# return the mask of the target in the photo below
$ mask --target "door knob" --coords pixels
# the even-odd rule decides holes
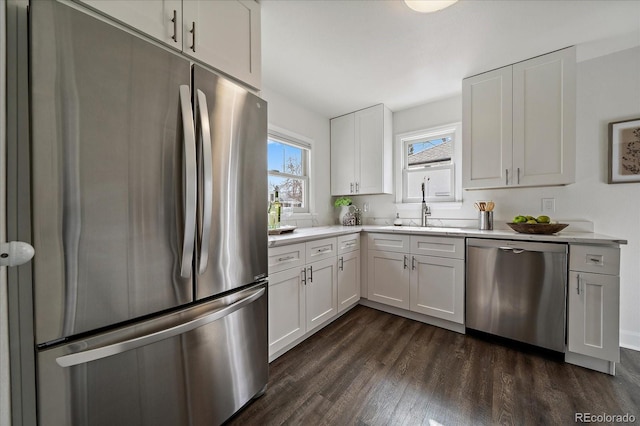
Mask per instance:
[[[8,242],[0,243],[0,266],[19,266],[29,261],[33,258],[35,251],[33,247],[28,243],[17,241]]]

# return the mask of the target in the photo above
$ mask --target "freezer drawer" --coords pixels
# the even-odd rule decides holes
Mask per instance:
[[[265,388],[268,379],[267,330],[267,289],[264,283],[226,297],[136,325],[39,352],[38,416],[40,425],[178,425],[216,425],[224,421]]]

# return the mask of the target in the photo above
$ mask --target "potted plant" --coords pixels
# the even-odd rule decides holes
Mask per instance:
[[[336,199],[334,203],[334,206],[339,208],[340,209],[338,217],[340,226],[342,223],[343,225],[343,220],[345,215],[349,212],[349,209],[352,204],[352,201],[350,197],[343,196]]]

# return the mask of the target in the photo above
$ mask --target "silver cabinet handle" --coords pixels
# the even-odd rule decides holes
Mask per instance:
[[[339,260],[340,262],[339,269],[342,271],[344,271],[344,260],[342,256]]]
[[[289,260],[294,259],[294,256],[286,256],[288,257],[284,257],[278,258],[278,261],[281,262]]]
[[[581,275],[579,274],[577,274],[577,294],[579,295],[582,293],[584,293],[584,281]]]
[[[192,29],[189,31],[192,35],[192,43],[191,47],[190,47],[193,52],[196,52],[196,25],[195,21],[192,21]]]
[[[355,192],[358,193],[359,193],[359,182],[356,182],[355,185]]]
[[[350,193],[353,193],[354,191],[354,183],[350,183]]]
[[[518,166],[517,171],[517,184],[520,184],[520,169]]]
[[[505,185],[508,185],[508,181],[509,171],[508,169],[505,169],[505,174],[506,178],[505,181]]]
[[[179,325],[153,333],[132,339],[101,347],[56,358],[56,362],[62,367],[70,367],[76,365],[83,364],[132,350],[147,345],[176,336],[180,335],[218,320],[235,312],[253,302],[262,296],[265,292],[264,286],[252,294],[232,304],[217,310],[207,315]]]
[[[404,259],[404,261],[403,268],[406,269],[408,268],[407,264],[408,260],[407,261],[407,257],[405,254]]]
[[[309,269],[309,282],[312,283],[313,283],[313,270],[311,265],[308,269]]]
[[[415,264],[415,256],[412,256],[412,270],[415,270],[416,269]]]
[[[323,253],[331,250],[331,248],[327,247],[320,249],[317,250],[317,253]]]
[[[173,10],[173,17],[171,20],[171,21],[173,24],[173,34],[171,38],[172,38],[174,42],[177,42],[177,10]]]
[[[209,255],[208,254],[210,236],[213,211],[213,184],[212,155],[211,138],[209,117],[206,96],[199,88],[197,91],[196,104],[199,120],[199,129],[201,153],[203,169],[201,175],[201,184],[200,189],[202,197],[202,232],[200,238],[200,249],[198,262],[199,274],[203,274],[207,268]]]
[[[303,268],[301,272],[302,272],[303,279],[302,277],[302,282],[305,286],[307,283],[307,277],[306,268]]]
[[[192,265],[192,257],[194,245],[196,220],[197,186],[197,169],[195,147],[195,135],[193,118],[192,114],[190,90],[188,85],[180,85],[180,96],[183,131],[184,167],[183,179],[184,191],[184,231],[181,267],[181,277],[186,278],[190,277]]]

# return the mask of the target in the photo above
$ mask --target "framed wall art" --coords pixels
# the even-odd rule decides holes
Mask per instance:
[[[609,168],[608,183],[619,183],[640,182],[640,118],[609,123]]]

